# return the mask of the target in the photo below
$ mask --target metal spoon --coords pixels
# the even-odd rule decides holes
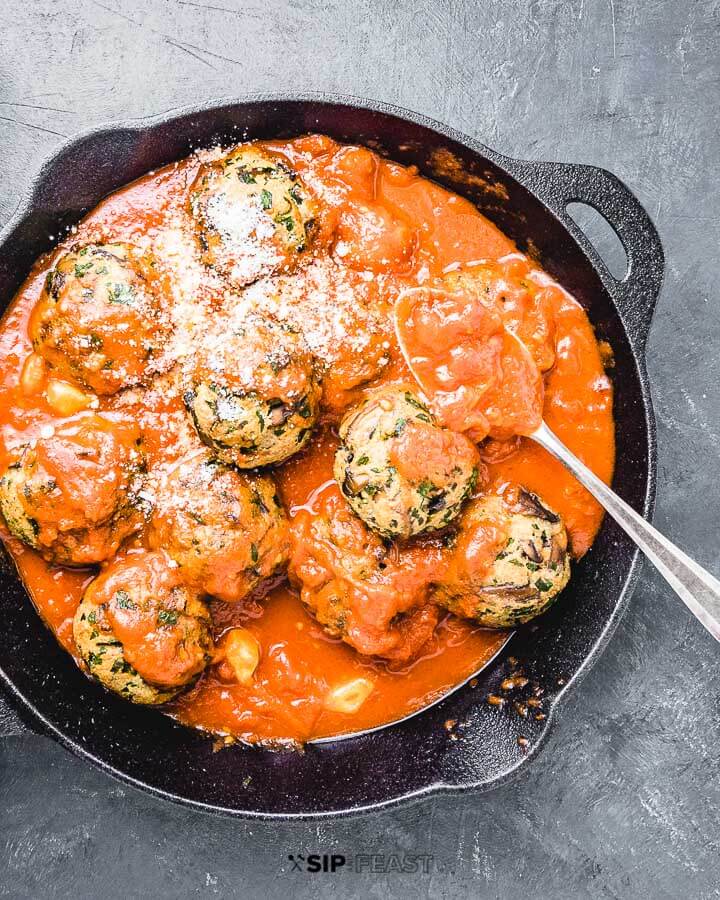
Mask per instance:
[[[671,542],[634,510],[603,482],[569,450],[543,422],[540,427],[529,436],[563,464],[605,509],[652,562],[691,611],[716,640],[720,641],[720,582]]]

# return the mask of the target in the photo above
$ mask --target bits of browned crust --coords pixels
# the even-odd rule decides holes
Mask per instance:
[[[504,691],[510,691],[525,687],[528,683],[528,678],[519,674],[515,674],[504,679],[501,683],[500,688]]]

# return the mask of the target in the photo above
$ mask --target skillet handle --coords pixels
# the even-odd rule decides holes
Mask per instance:
[[[654,309],[663,280],[664,266],[664,253],[658,232],[641,203],[623,182],[607,170],[589,165],[523,161],[513,161],[524,182],[554,213],[596,263],[603,283],[617,303],[627,331],[634,345],[642,350],[647,338]],[[567,212],[567,204],[577,201],[591,206],[604,217],[618,236],[626,252],[628,266],[624,279],[618,280],[612,275],[582,230]]]

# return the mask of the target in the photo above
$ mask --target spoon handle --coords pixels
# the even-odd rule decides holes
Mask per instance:
[[[544,422],[530,437],[565,465],[577,479],[598,501],[632,539],[657,568],[691,611],[716,640],[720,641],[720,582],[677,547],[643,518],[605,484],[566,447],[547,426]]]

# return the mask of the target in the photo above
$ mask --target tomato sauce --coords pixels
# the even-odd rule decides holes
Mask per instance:
[[[499,320],[527,350],[543,375],[542,416],[563,441],[607,483],[615,465],[612,391],[593,330],[582,307],[526,257],[468,201],[363,147],[345,147],[319,135],[264,146],[285,157],[325,207],[320,234],[333,265],[319,260],[289,277],[296,303],[287,315],[297,315],[311,350],[327,361],[322,420],[307,448],[274,470],[290,518],[313,506],[331,482],[337,423],[347,407],[377,385],[413,381],[394,334],[393,307],[406,290],[420,290],[464,266],[488,265],[498,281],[512,280],[502,298],[502,317],[486,324],[488,337],[500,334]],[[442,616],[433,636],[413,663],[400,665],[361,655],[342,641],[328,636],[300,602],[297,592],[281,577],[238,604],[211,601],[216,640],[232,626],[242,625],[256,637],[262,654],[251,684],[229,682],[219,666],[210,666],[195,685],[164,709],[184,723],[248,741],[300,741],[365,729],[409,714],[468,677],[501,648],[507,633],[484,630],[451,615]],[[103,200],[53,251],[39,259],[6,314],[0,328],[0,467],[4,468],[20,448],[62,417],[48,400],[50,390],[40,376],[32,389],[21,378],[32,350],[27,323],[47,275],[60,254],[76,243],[128,241],[163,258],[169,294],[209,316],[221,301],[216,282],[197,268],[186,266],[188,192],[203,158],[203,152],[149,174]],[[515,480],[541,495],[565,520],[574,557],[579,558],[590,546],[603,518],[601,508],[557,461],[514,429],[485,428],[480,449],[492,486]],[[2,535],[39,613],[67,650],[73,654],[72,616],[95,571],[53,567],[12,537],[2,524]],[[148,393],[134,389],[95,401],[93,411],[133,418],[144,433],[149,465],[179,457],[187,447],[180,438],[187,415],[181,403],[163,392],[162,385]],[[333,711],[322,700],[334,686],[355,678],[365,679],[373,688],[356,713]]]

